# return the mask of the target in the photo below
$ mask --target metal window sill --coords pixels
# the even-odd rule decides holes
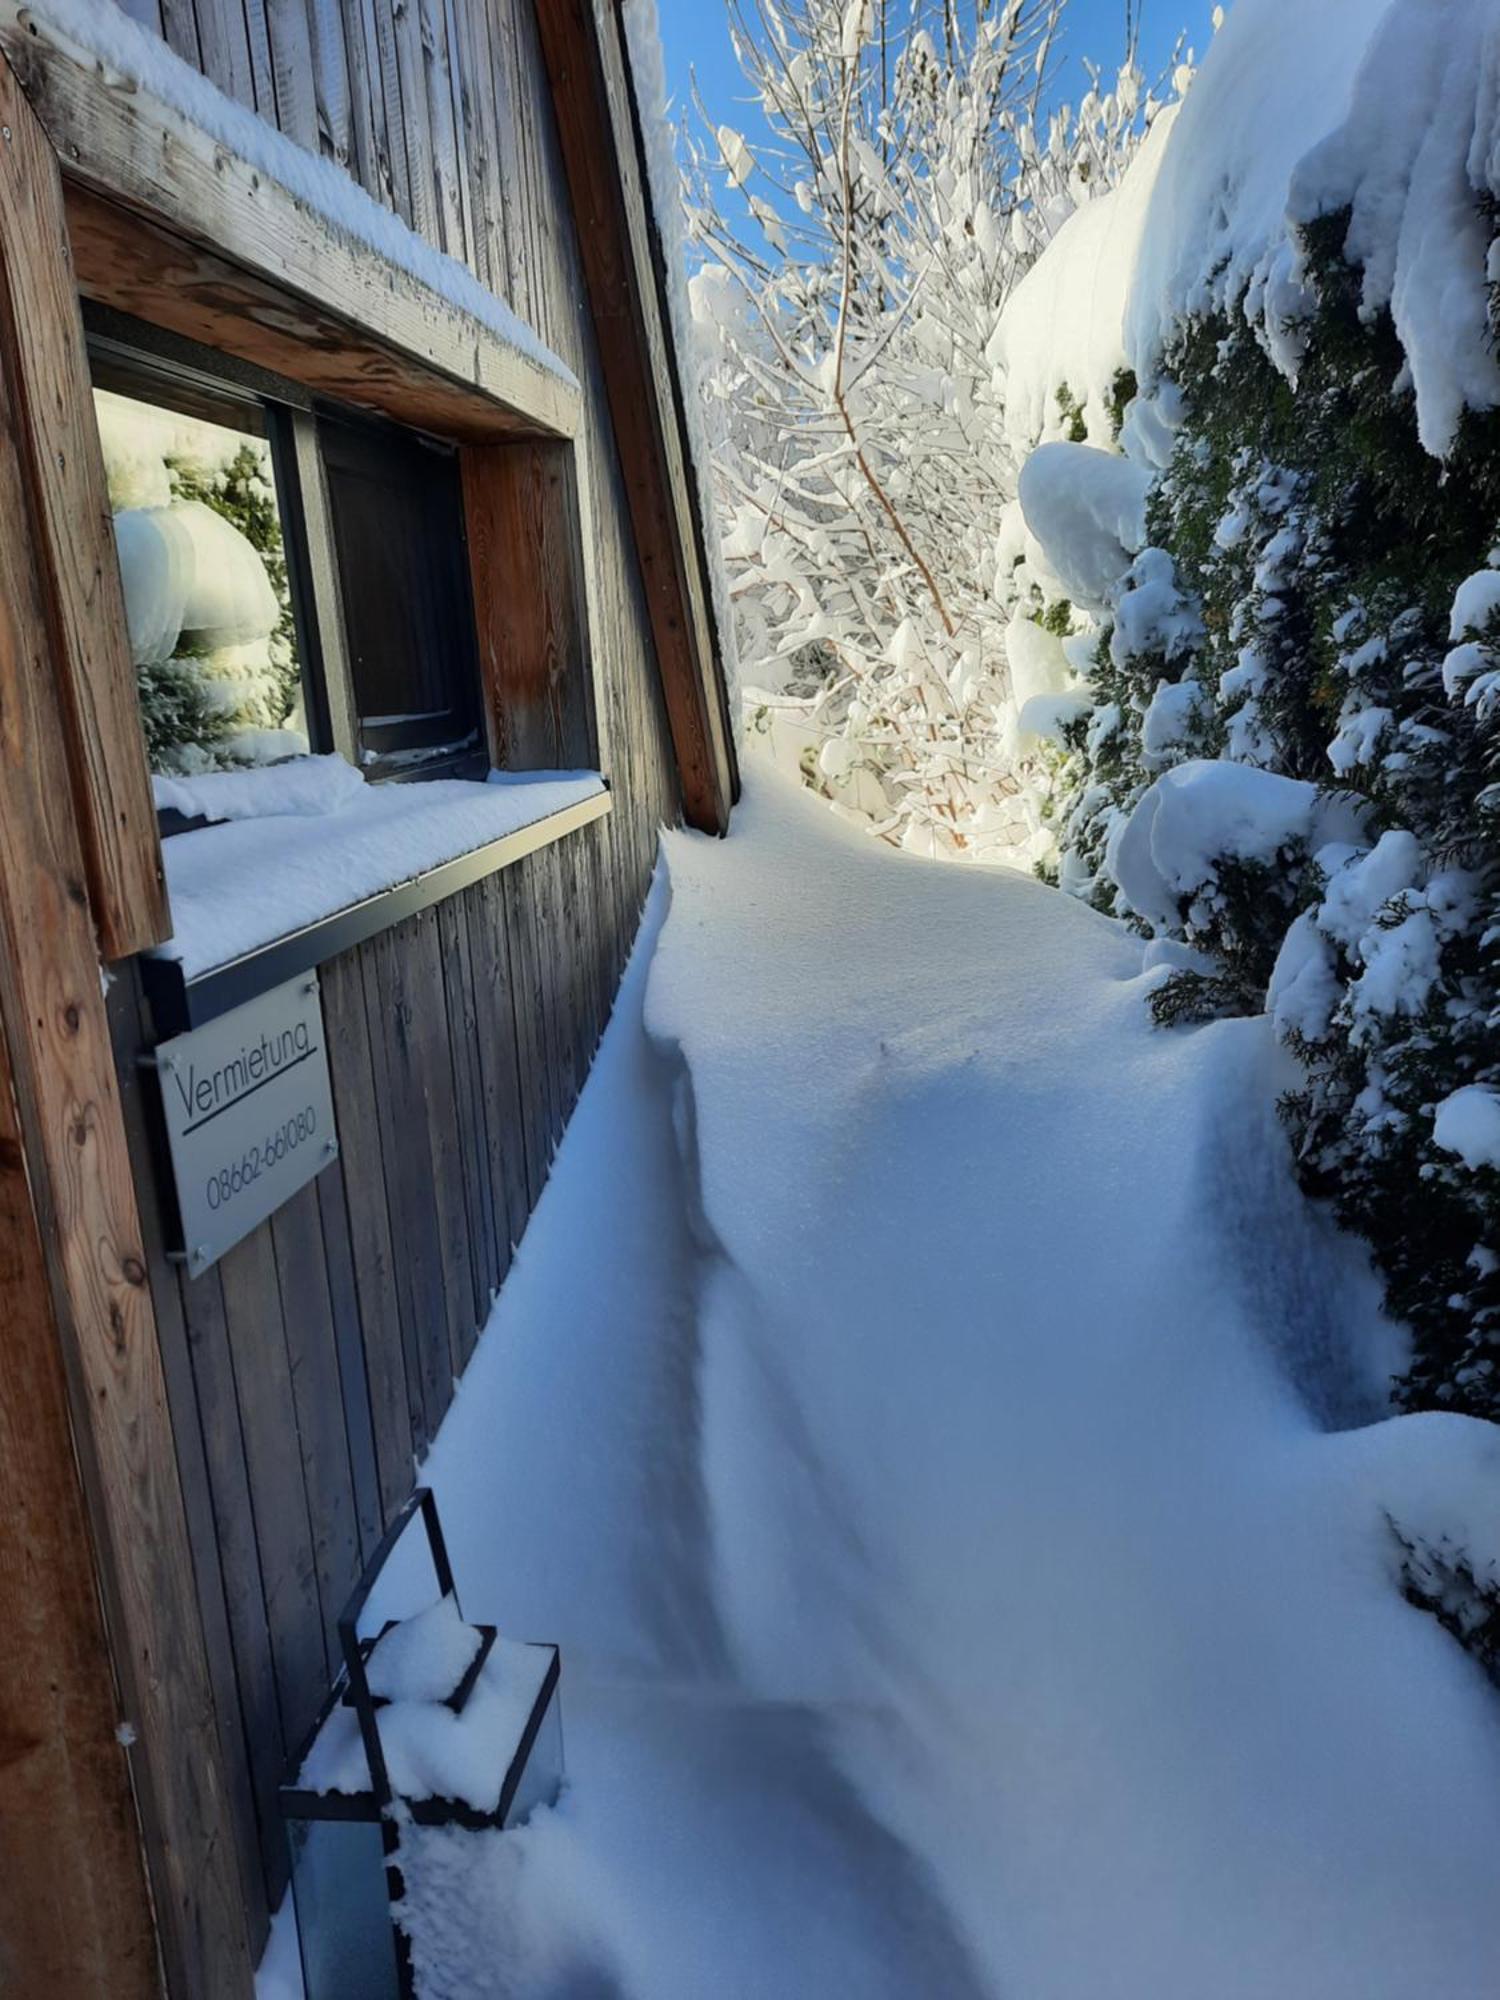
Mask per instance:
[[[431,907],[610,813],[613,797],[608,788],[223,963],[190,980],[184,977],[181,960],[146,954],[140,960],[157,1039],[164,1040],[210,1021],[351,949],[419,912]]]

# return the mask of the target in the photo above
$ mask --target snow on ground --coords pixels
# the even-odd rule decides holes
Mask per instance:
[[[1147,1024],[1148,951],[1121,927],[1021,877],[896,857],[768,779],[757,780],[724,844],[675,834],[612,1025],[498,1309],[429,1460],[467,1615],[561,1644],[570,1785],[558,1807],[511,1836],[422,1835],[405,1853],[421,1992],[436,1997],[985,2000],[1481,2000],[1500,1961],[1500,1707],[1451,1638],[1401,1599],[1386,1515],[1496,1540],[1493,1432],[1459,1417],[1378,1420],[1380,1377],[1398,1358],[1359,1252],[1295,1194],[1273,1106],[1283,1076],[1264,1020],[1161,1033]]]

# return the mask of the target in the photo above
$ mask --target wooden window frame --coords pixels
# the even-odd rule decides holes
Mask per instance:
[[[593,641],[593,511],[582,392],[567,371],[521,335],[511,339],[351,237],[168,107],[137,91],[118,89],[59,41],[53,28],[24,15],[28,41],[2,44],[58,154],[68,253],[77,296],[323,399],[453,443],[459,456],[486,746],[495,769],[588,768],[612,775],[602,665]],[[79,811],[91,860],[90,891],[106,960],[164,942],[171,933],[158,832],[133,697],[113,551],[95,550],[94,640],[108,655],[93,679],[111,695],[104,744],[80,759]],[[323,644],[339,646],[336,582],[314,536],[308,575]],[[332,742],[348,755],[357,727],[335,659],[327,672]],[[97,434],[81,449],[93,490],[70,514],[108,519]],[[88,379],[79,320],[72,423],[80,432]],[[315,477],[316,445],[303,435],[295,441],[298,474]],[[54,532],[60,544],[71,530],[59,501]]]
[[[376,782],[420,782],[439,776],[483,776],[493,761],[493,732],[486,732],[469,571],[458,448],[452,447],[454,495],[459,512],[454,543],[465,577],[459,614],[465,624],[463,671],[475,735],[462,754],[398,745],[395,755],[371,755],[347,641],[347,608],[341,585],[336,504],[330,491],[329,434],[366,432],[379,451],[388,437],[395,449],[446,444],[445,440],[314,397],[300,385],[88,300],[85,321],[94,382],[137,399],[192,414],[195,397],[208,405],[211,419],[234,427],[238,407],[252,409],[271,451],[297,634],[309,739],[314,752],[335,751]],[[543,731],[530,744],[506,741],[506,768],[543,768],[536,759],[555,749],[558,768],[598,769],[592,719],[597,705],[582,685],[582,646],[574,651],[571,716],[562,718],[551,742]],[[519,669],[513,651],[500,673],[507,686],[506,715],[514,712]],[[170,812],[157,818],[165,836],[191,823]]]
[[[431,293],[428,309],[463,347],[476,379],[461,386],[430,363],[391,351],[383,332],[361,316],[389,297],[399,274],[373,257],[353,263],[360,297],[340,303],[332,283],[316,306],[221,255],[196,248],[135,209],[64,180],[64,200],[79,296],[240,365],[264,379],[280,377],[305,393],[309,410],[292,414],[298,479],[318,482],[303,494],[303,521],[309,531],[308,572],[333,746],[357,762],[358,720],[342,652],[343,619],[328,532],[328,497],[312,411],[315,401],[377,417],[449,442],[458,450],[486,750],[496,769],[589,768],[611,778],[600,661],[592,642],[591,502],[581,396],[574,385]],[[296,206],[285,227],[328,237],[321,260],[333,266],[339,233]],[[266,182],[260,181],[257,220],[263,228]]]

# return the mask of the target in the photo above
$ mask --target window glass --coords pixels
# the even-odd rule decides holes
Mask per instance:
[[[184,392],[166,401],[99,385],[94,394],[152,770],[178,775],[271,762],[308,751],[307,727],[283,532],[265,413],[253,402]]]
[[[319,426],[340,584],[346,651],[362,761],[372,776],[464,769],[483,759],[471,590],[466,566],[461,492],[455,455],[408,433],[324,417]]]

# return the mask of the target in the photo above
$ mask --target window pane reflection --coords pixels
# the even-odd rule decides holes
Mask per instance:
[[[231,424],[98,387],[95,400],[152,770],[177,775],[273,761],[308,749],[301,678],[270,444],[256,408],[235,406]]]

